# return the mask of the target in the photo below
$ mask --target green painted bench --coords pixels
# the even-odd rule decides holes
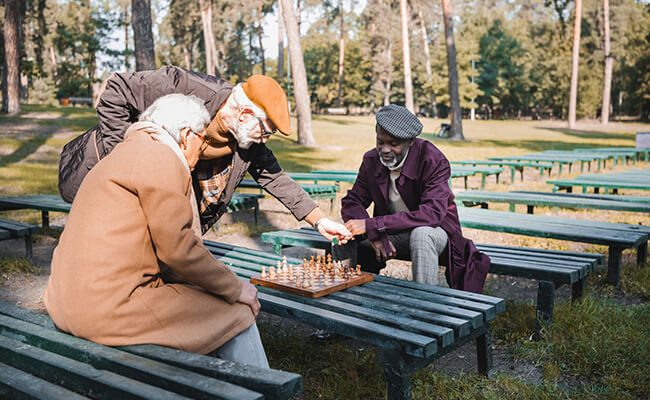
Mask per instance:
[[[461,226],[469,228],[537,237],[588,243],[609,246],[607,282],[612,285],[618,285],[622,266],[622,250],[630,248],[637,249],[637,263],[642,264],[647,262],[648,252],[647,244],[650,227],[638,225],[613,223],[587,220],[526,214],[464,207],[459,207],[458,210]]]
[[[612,167],[616,166],[619,159],[623,165],[627,161],[636,164],[636,152],[620,150],[616,151],[602,151],[596,152],[584,150],[574,150],[569,151],[567,150],[545,150],[539,154],[564,155],[571,156],[577,154],[589,157],[595,157],[595,159],[599,164],[602,162],[604,168],[607,160],[612,159]],[[600,164],[597,168],[600,169]]]
[[[582,175],[572,179],[565,179],[547,180],[546,183],[554,185],[553,192],[560,190],[565,190],[571,194],[573,186],[582,187],[582,192],[586,193],[588,188],[593,188],[595,194],[599,193],[600,189],[604,190],[606,195],[611,189],[614,194],[620,189],[650,190],[650,177],[641,171],[636,173],[604,174],[590,174]]]
[[[7,197],[0,197],[0,211],[16,210],[21,209],[29,209],[40,210],[42,214],[42,228],[49,228],[49,212],[56,212],[69,213],[72,204],[65,202],[60,196],[47,194],[41,194],[39,195],[31,195]],[[227,209],[229,213],[254,208],[255,223],[258,224],[259,206],[259,198],[263,198],[263,195],[251,194],[235,193],[232,198]]]
[[[504,192],[482,191],[465,191],[456,193],[455,197],[456,203],[466,206],[480,206],[483,208],[488,208],[488,203],[505,203],[509,204],[511,212],[515,212],[516,204],[523,204],[527,206],[527,212],[533,215],[535,206],[544,207],[554,207],[574,209],[595,209],[634,212],[650,213],[650,196],[647,202],[627,202],[608,199],[559,197],[554,195],[554,193],[538,192]]]
[[[329,199],[330,201],[331,208],[335,208],[335,202],[336,196],[339,186],[337,185],[313,184],[301,183],[300,185],[312,199]],[[251,179],[243,179],[237,188],[258,189],[261,195],[263,192],[263,188],[255,181]]]
[[[558,166],[558,175],[561,175],[563,166],[567,165],[569,174],[571,172],[572,164],[579,162],[581,172],[583,171],[585,162],[588,166],[589,169],[591,166],[591,162],[598,160],[598,170],[600,170],[601,160],[606,160],[609,156],[587,155],[576,154],[574,155],[548,154],[532,153],[528,155],[500,157],[491,157],[487,159],[492,160],[517,161],[549,162],[553,163]]]
[[[649,158],[650,152],[650,148],[623,147],[604,147],[602,148],[578,148],[573,151],[587,151],[594,152],[631,151],[636,153],[636,157],[637,161],[640,161],[642,154],[646,164],[650,162]]]
[[[319,328],[359,340],[378,347],[388,386],[388,399],[411,399],[411,377],[414,372],[425,367],[439,357],[470,341],[475,341],[477,348],[478,372],[487,375],[491,367],[491,332],[490,323],[497,315],[505,310],[505,302],[499,298],[411,282],[375,275],[373,281],[314,299],[304,297],[260,286],[258,295],[263,311],[304,322]],[[226,264],[243,279],[247,280],[252,276],[260,273],[262,266],[274,266],[282,257],[268,252],[203,240],[206,248]],[[303,260],[290,257],[286,260],[291,264],[301,264]]]
[[[283,371],[254,367],[216,358],[154,345],[142,345],[118,347],[108,347],[66,334],[57,329],[48,316],[23,309],[0,301],[0,397],[42,399],[125,399],[138,398],[161,399],[287,399],[302,393],[302,379],[300,375]]]
[[[26,250],[26,256],[30,261],[33,255],[32,248],[32,241],[31,234],[38,232],[38,227],[29,224],[8,220],[0,219],[0,240],[24,238]]]
[[[622,195],[600,194],[576,193],[554,192],[543,192],[545,197],[554,198],[562,198],[573,199],[577,201],[581,199],[595,199],[608,200],[620,202],[626,202],[637,203],[650,204],[650,196],[636,196]],[[523,191],[514,191],[511,193],[539,193],[541,192]]]
[[[518,171],[521,173],[521,180],[524,181],[524,167],[538,168],[540,172],[540,177],[544,177],[544,172],[548,170],[548,175],[550,176],[553,165],[552,163],[533,162],[517,161],[506,161],[484,160],[465,160],[461,161],[451,161],[452,166],[455,165],[463,165],[476,166],[480,165],[506,167],[510,167],[511,183],[514,183],[515,177],[515,172]]]
[[[291,177],[297,180],[313,180],[315,183],[319,180],[324,181],[328,180],[332,181],[355,182],[357,177],[358,171],[348,170],[311,170],[311,173],[288,173]],[[451,179],[463,177],[464,181],[464,188],[468,189],[468,178],[477,174],[481,174],[481,188],[484,188],[487,176],[495,175],[497,184],[499,180],[499,174],[503,172],[503,168],[497,167],[465,166],[452,166],[450,174],[449,185],[451,188]]]
[[[476,246],[491,258],[490,273],[530,279],[538,281],[537,308],[536,326],[538,331],[542,323],[551,324],[554,304],[555,290],[563,285],[570,285],[572,289],[572,300],[576,300],[582,296],[587,276],[597,268],[604,267],[605,259],[603,255],[597,254],[570,252],[481,244]],[[304,247],[322,249],[331,254],[331,243],[311,228],[297,229],[262,233],[262,241],[273,245],[275,254],[281,254],[283,248],[290,247]]]

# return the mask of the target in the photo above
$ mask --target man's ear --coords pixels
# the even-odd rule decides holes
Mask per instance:
[[[239,114],[238,118],[240,122],[243,122],[246,117],[246,115],[251,114],[249,115],[254,115],[253,111],[252,110],[248,108],[243,108],[239,113]]]
[[[180,141],[179,145],[182,150],[186,150],[189,138],[189,134],[191,133],[189,127],[185,127],[187,128],[183,128],[180,132]]]

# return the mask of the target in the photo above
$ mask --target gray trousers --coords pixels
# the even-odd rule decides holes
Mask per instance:
[[[231,339],[215,351],[220,358],[258,367],[269,368],[269,364],[264,350],[256,323],[251,326]]]
[[[445,231],[439,227],[420,226],[411,230],[388,236],[395,248],[397,253],[395,259],[412,260],[413,281],[434,285],[438,285],[438,276],[439,256],[447,246],[448,237]],[[386,265],[376,260],[375,253],[369,241],[357,238],[344,245],[332,245],[332,251],[333,259],[347,265],[353,266],[360,264],[364,271],[376,273]]]

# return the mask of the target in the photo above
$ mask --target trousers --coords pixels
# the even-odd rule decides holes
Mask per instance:
[[[231,339],[216,350],[220,358],[258,367],[270,368],[256,323],[253,323],[250,327]]]
[[[441,227],[420,226],[413,229],[388,236],[396,250],[396,259],[412,260],[413,279],[417,282],[434,285],[438,285],[438,277],[439,257],[447,247],[448,239],[447,233]],[[353,266],[360,265],[363,271],[377,273],[385,267],[385,263],[377,260],[374,249],[367,239],[356,238],[343,245],[332,245],[332,256],[335,261],[340,261],[345,265]]]

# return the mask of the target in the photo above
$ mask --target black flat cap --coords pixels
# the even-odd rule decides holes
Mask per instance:
[[[404,107],[394,104],[390,104],[383,107],[376,113],[376,121],[382,128],[392,136],[401,139],[412,139],[419,135],[422,132],[423,126],[416,116]]]

